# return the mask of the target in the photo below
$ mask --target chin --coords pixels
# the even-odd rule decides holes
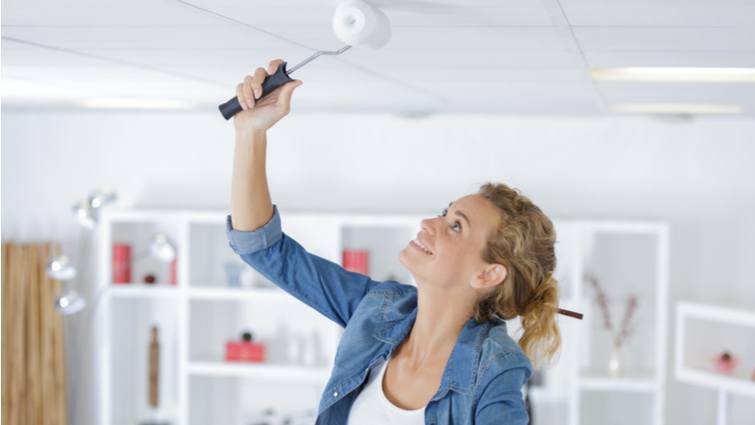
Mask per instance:
[[[406,250],[409,248],[405,248],[400,251],[400,252],[398,257],[399,261],[405,268],[411,272],[411,268],[407,261],[407,259]]]
[[[415,274],[415,268],[412,260],[410,254],[409,256],[407,252],[406,251],[411,248],[405,248],[400,252],[399,257],[399,261],[404,267],[406,269],[414,276]]]

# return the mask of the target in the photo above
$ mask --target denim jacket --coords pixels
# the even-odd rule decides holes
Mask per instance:
[[[417,314],[417,292],[414,286],[392,281],[376,281],[365,275],[347,270],[335,263],[306,251],[298,242],[283,232],[277,206],[273,204],[273,215],[267,223],[252,231],[233,230],[230,214],[226,218],[226,231],[230,246],[245,262],[282,289],[345,328],[337,349],[332,372],[320,400],[316,424],[331,425],[345,425],[353,401],[361,389],[370,370],[379,366],[405,338],[411,329]],[[505,321],[497,319],[480,324],[471,318],[463,328],[448,360],[439,388],[425,408],[425,423],[433,425],[450,424],[493,424],[516,425],[527,424],[529,420],[521,389],[532,374],[532,365],[517,343],[508,335]]]

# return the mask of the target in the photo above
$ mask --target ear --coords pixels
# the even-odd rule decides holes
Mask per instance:
[[[507,271],[506,267],[500,264],[488,264],[478,273],[470,283],[471,287],[483,290],[491,289],[499,284],[503,283],[507,276]]]

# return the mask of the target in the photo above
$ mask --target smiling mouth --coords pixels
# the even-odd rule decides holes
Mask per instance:
[[[427,255],[432,255],[434,254],[430,251],[424,248],[414,240],[410,240],[410,245],[416,249],[421,251]]]

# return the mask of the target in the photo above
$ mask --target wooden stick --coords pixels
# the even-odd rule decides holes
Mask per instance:
[[[582,320],[583,316],[583,314],[559,308],[558,313],[568,316],[576,318],[580,320]]]

